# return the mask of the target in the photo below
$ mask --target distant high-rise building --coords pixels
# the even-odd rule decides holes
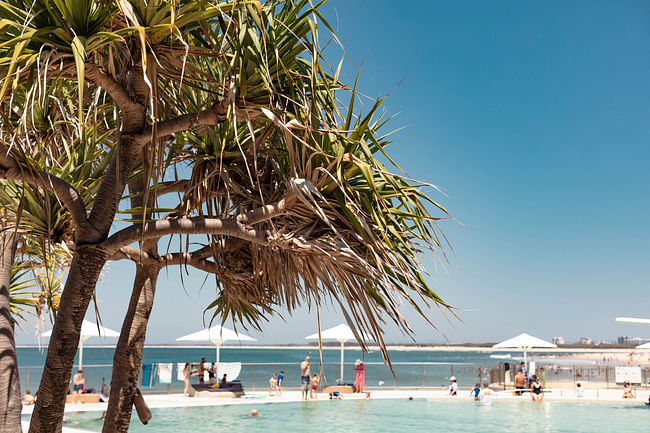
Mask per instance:
[[[557,345],[565,344],[565,341],[563,337],[559,336],[557,337],[553,337],[552,342]]]
[[[582,337],[578,340],[577,344],[590,345],[592,344],[592,339],[588,337]]]
[[[649,338],[634,337],[628,336],[620,336],[616,339],[618,344],[633,345],[637,345],[646,344],[644,343],[650,342]]]

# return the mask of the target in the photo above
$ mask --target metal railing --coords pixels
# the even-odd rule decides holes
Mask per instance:
[[[488,381],[497,387],[506,387],[506,371],[503,364],[490,364],[435,362],[392,362],[393,372],[381,362],[366,362],[365,384],[368,389],[419,389],[439,389],[449,386],[449,376],[456,376],[460,388],[470,388],[476,383]],[[570,367],[544,366],[547,387],[573,388],[579,380],[586,388],[615,388],[620,386],[615,383],[615,367],[611,366]],[[284,389],[298,389],[300,385],[300,364],[296,362],[277,363],[243,363],[238,379],[247,392],[269,392],[269,379],[276,373],[284,370]],[[100,390],[104,379],[109,384],[113,366],[107,363],[99,365],[85,365],[86,388]],[[150,386],[146,382],[141,388],[144,393],[182,392],[185,383],[177,377],[177,364],[174,364],[171,384],[161,384],[155,374]],[[33,394],[39,385],[43,367],[38,365],[28,367],[19,367],[22,390],[29,389]],[[320,385],[336,385],[340,376],[340,363],[328,362],[322,364],[323,377]],[[355,378],[353,370],[355,363],[347,362],[344,367],[344,383],[353,383]],[[650,380],[650,368],[644,367],[642,371],[642,380],[645,388]],[[311,363],[311,373],[321,372],[320,363]],[[192,377],[191,382],[196,383],[197,379]],[[508,383],[512,384],[512,377]]]

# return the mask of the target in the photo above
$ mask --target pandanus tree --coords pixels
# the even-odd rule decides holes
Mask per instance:
[[[392,320],[407,333],[411,330],[399,311],[402,298],[427,318],[418,300],[446,306],[424,280],[419,260],[422,251],[440,251],[436,221],[447,212],[425,193],[426,185],[391,172],[379,161],[378,154],[385,156],[389,138],[382,134],[381,101],[372,102],[365,114],[355,110],[356,91],[339,80],[341,65],[331,69],[321,53],[318,24],[330,30],[319,9],[308,1],[118,1],[64,0],[55,2],[13,0],[0,2],[0,69],[3,119],[18,118],[18,126],[1,137],[0,172],[5,179],[36,186],[55,196],[68,212],[74,248],[70,268],[56,318],[30,431],[49,432],[61,428],[65,394],[84,317],[103,266],[110,259],[129,259],[137,264],[133,290],[114,361],[111,396],[104,431],[127,431],[145,332],[160,269],[171,264],[192,267],[214,274],[217,288],[214,301],[208,308],[215,320],[233,320],[259,329],[264,319],[278,308],[317,307],[327,299],[336,302],[359,337],[370,335],[383,346],[382,329],[386,320]],[[107,131],[99,143],[113,153],[89,202],[65,174],[36,168],[29,160],[33,124],[29,121],[38,89],[48,82],[66,83],[56,98],[76,101],[77,127],[53,124],[50,129],[65,128],[69,140],[88,141],[88,127]],[[120,201],[129,199],[133,223],[111,233]],[[180,250],[159,253],[158,240],[171,236],[179,237]],[[113,110],[87,110],[91,98],[107,102]],[[205,245],[191,249],[199,238]]]
[[[31,151],[21,154],[34,182],[18,182],[11,180],[0,180],[0,203],[2,207],[2,230],[0,234],[3,256],[0,265],[0,272],[4,275],[13,260],[12,283],[9,291],[12,316],[29,311],[41,319],[47,313],[55,314],[59,304],[61,281],[69,264],[74,246],[74,231],[68,209],[48,189],[42,187],[47,174],[59,176],[79,191],[83,204],[88,207],[99,183],[99,177],[110,158],[110,149],[95,146],[102,141],[101,132],[96,129],[87,129],[87,141],[69,139],[69,130],[78,127],[72,102],[63,100],[66,90],[57,85],[57,94],[46,84],[32,103],[36,108],[28,112],[19,108],[25,106],[25,100],[34,97],[22,88],[14,95],[15,110],[5,114],[0,121],[0,143],[5,143],[9,136],[18,134],[30,142],[30,146],[20,146]],[[3,376],[0,400],[1,413],[5,415],[0,423],[0,433],[21,431],[20,416],[21,399],[19,381],[17,373],[12,321],[3,315],[0,325],[1,369]],[[39,288],[28,297],[15,296],[15,289],[32,287]],[[21,128],[21,116],[28,113],[30,117],[27,123],[32,127],[25,129]],[[23,305],[12,305],[19,300]],[[95,104],[95,111],[102,108]],[[3,291],[2,303],[6,301]]]

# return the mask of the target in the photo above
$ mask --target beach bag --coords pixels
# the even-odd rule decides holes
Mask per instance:
[[[134,401],[134,405],[139,418],[145,426],[152,417],[152,414],[150,409],[146,403],[141,393],[137,387],[136,389]]]

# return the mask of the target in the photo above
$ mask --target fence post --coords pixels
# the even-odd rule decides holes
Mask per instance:
[[[29,374],[30,370],[28,366],[26,369],[26,379],[25,390],[29,389]]]
[[[255,365],[252,365],[252,379],[251,390],[254,391],[255,389],[254,385],[255,381]]]
[[[422,365],[422,388],[424,388],[424,380],[425,372],[424,365]]]

